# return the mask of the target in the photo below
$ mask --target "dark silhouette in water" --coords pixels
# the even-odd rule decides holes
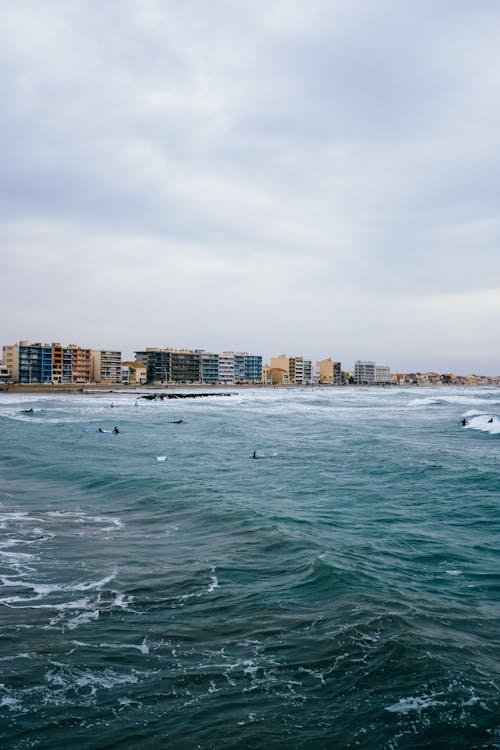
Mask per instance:
[[[29,408],[31,409],[23,410],[25,414],[26,413],[34,413],[34,409],[33,408]]]
[[[178,419],[180,420],[175,420],[170,422],[170,423],[175,424],[179,424],[184,422],[184,420],[182,419]]]
[[[488,421],[488,423],[493,423],[494,419],[493,421],[493,418],[490,418]]]
[[[462,426],[466,426],[467,425],[467,421],[464,417],[461,422]]]
[[[113,433],[118,434],[120,432],[117,426],[115,426],[112,431]]]
[[[99,427],[97,431],[97,432],[102,433],[104,432],[102,428]]]

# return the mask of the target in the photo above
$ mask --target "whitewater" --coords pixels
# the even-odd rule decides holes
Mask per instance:
[[[0,394],[0,737],[3,750],[128,748],[325,750],[354,748],[401,749],[500,748],[500,585],[499,514],[500,388],[319,388],[245,390],[201,399],[145,401],[130,393],[83,395]]]

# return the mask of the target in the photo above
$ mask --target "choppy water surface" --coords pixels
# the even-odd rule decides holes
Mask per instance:
[[[500,748],[500,634],[499,515],[500,389],[311,389],[247,391],[228,397],[159,402],[135,401],[133,394],[108,396],[0,396],[0,733],[2,748],[217,748],[308,748],[418,748]],[[96,433],[117,424],[121,434]]]

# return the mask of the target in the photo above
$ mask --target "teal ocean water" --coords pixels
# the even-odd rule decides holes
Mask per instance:
[[[500,748],[500,564],[499,541],[500,467],[500,389],[306,389],[246,391],[227,397],[148,402],[127,394],[76,396],[0,395],[0,744],[3,749],[131,748],[216,749],[343,749]],[[121,434],[95,432],[118,425]]]

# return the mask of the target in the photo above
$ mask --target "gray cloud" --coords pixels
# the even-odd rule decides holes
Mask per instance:
[[[279,0],[267,5],[242,2],[91,2],[29,0],[0,8],[0,75],[2,163],[0,170],[0,238],[2,253],[3,344],[24,338],[77,341],[90,346],[118,345],[127,353],[148,344],[251,349],[269,355],[283,350],[315,357],[333,355],[350,367],[354,358],[373,357],[397,368],[500,372],[496,341],[500,281],[498,201],[500,192],[498,134],[500,58],[496,39],[500,10],[495,2],[405,2],[367,0],[307,3]]]

